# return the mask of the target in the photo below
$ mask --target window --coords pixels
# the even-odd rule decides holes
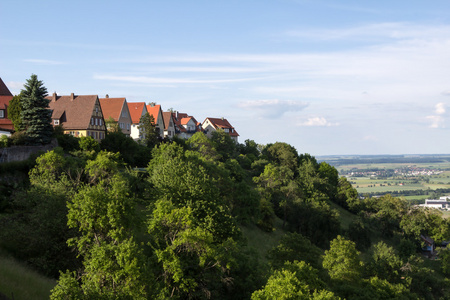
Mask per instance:
[[[127,130],[130,130],[130,125],[131,124],[127,123]]]
[[[95,125],[98,125],[98,120],[99,119],[95,118]]]
[[[123,129],[124,127],[124,123],[119,123],[120,128]]]
[[[99,119],[99,125],[102,126],[102,119]]]
[[[123,117],[127,117],[127,115],[126,111],[122,111],[121,117],[122,116]]]
[[[0,110],[0,118],[5,118],[5,111],[4,110]]]
[[[91,121],[91,125],[94,125],[94,118],[92,116]]]
[[[53,124],[55,125],[59,125],[59,120],[58,119],[54,119]]]

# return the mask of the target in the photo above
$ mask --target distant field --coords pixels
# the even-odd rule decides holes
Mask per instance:
[[[347,177],[360,194],[378,194],[382,195],[391,192],[403,193],[405,199],[410,200],[423,200],[432,196],[433,192],[442,189],[450,189],[450,155],[446,154],[440,155],[395,155],[339,156],[321,157],[319,160],[325,161],[336,167],[340,174],[347,174],[351,171],[362,177]],[[418,170],[423,170],[443,173],[430,175],[422,173],[419,176],[412,172]],[[427,191],[429,195],[410,195],[404,191]],[[394,174],[394,170],[409,170],[409,173],[400,174],[400,171]]]

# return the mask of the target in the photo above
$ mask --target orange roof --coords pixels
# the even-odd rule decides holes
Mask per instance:
[[[233,126],[229,123],[227,119],[221,118],[206,118],[205,121],[208,120],[210,121],[213,126],[217,129],[233,129],[229,131],[230,136],[239,136],[239,135],[235,130]]]
[[[101,98],[99,99],[104,119],[108,120],[111,116],[116,122],[119,121],[120,115],[123,108],[124,102],[127,100],[124,98]]]
[[[128,103],[128,107],[132,121],[133,124],[139,124],[141,116],[142,116],[144,109],[146,112],[146,106],[144,102],[131,102]]]
[[[183,125],[187,125],[188,122],[192,119],[193,119],[192,117],[188,116],[189,117],[185,117],[180,120],[180,124]]]
[[[64,120],[60,120],[65,130],[76,129],[83,130],[88,128],[90,123],[91,118],[98,96],[96,95],[84,95],[62,96],[58,96],[55,94],[52,95],[45,98],[50,100],[49,107],[52,111],[52,119],[54,118],[59,119],[65,115]]]
[[[155,121],[155,125],[157,123],[158,117],[161,110],[161,105],[157,105],[151,106],[152,105],[147,105],[146,107],[149,114],[152,115]]]

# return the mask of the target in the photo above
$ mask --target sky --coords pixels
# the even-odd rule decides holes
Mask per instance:
[[[173,109],[192,115],[201,123],[207,117],[225,117],[240,135],[239,142],[250,139],[262,144],[285,142],[295,147],[298,152],[314,155],[391,154],[450,154],[450,1],[381,0],[377,1],[298,0],[156,1],[95,1],[0,0],[0,76],[13,94],[18,94],[31,74],[36,74],[50,93],[126,97],[128,102],[157,102],[164,110]]]

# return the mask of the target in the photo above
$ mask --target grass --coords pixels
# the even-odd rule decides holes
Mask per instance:
[[[337,210],[339,214],[339,220],[342,229],[346,230],[350,227],[349,226],[353,221],[356,217],[357,216],[348,211],[343,208],[337,204],[332,202],[329,202],[330,207]]]
[[[287,233],[282,227],[282,220],[276,217],[275,224],[275,230],[272,232],[266,232],[262,230],[253,224],[246,226],[241,226],[242,233],[247,239],[248,245],[254,248],[258,253],[260,257],[263,262],[267,262],[266,256],[269,250],[270,250],[278,244],[283,235]]]
[[[28,268],[17,261],[9,257],[3,256],[0,253],[0,292],[11,299],[18,300],[24,300],[33,299],[37,300],[42,299],[49,299],[51,289],[56,285],[56,281],[45,277]]]

